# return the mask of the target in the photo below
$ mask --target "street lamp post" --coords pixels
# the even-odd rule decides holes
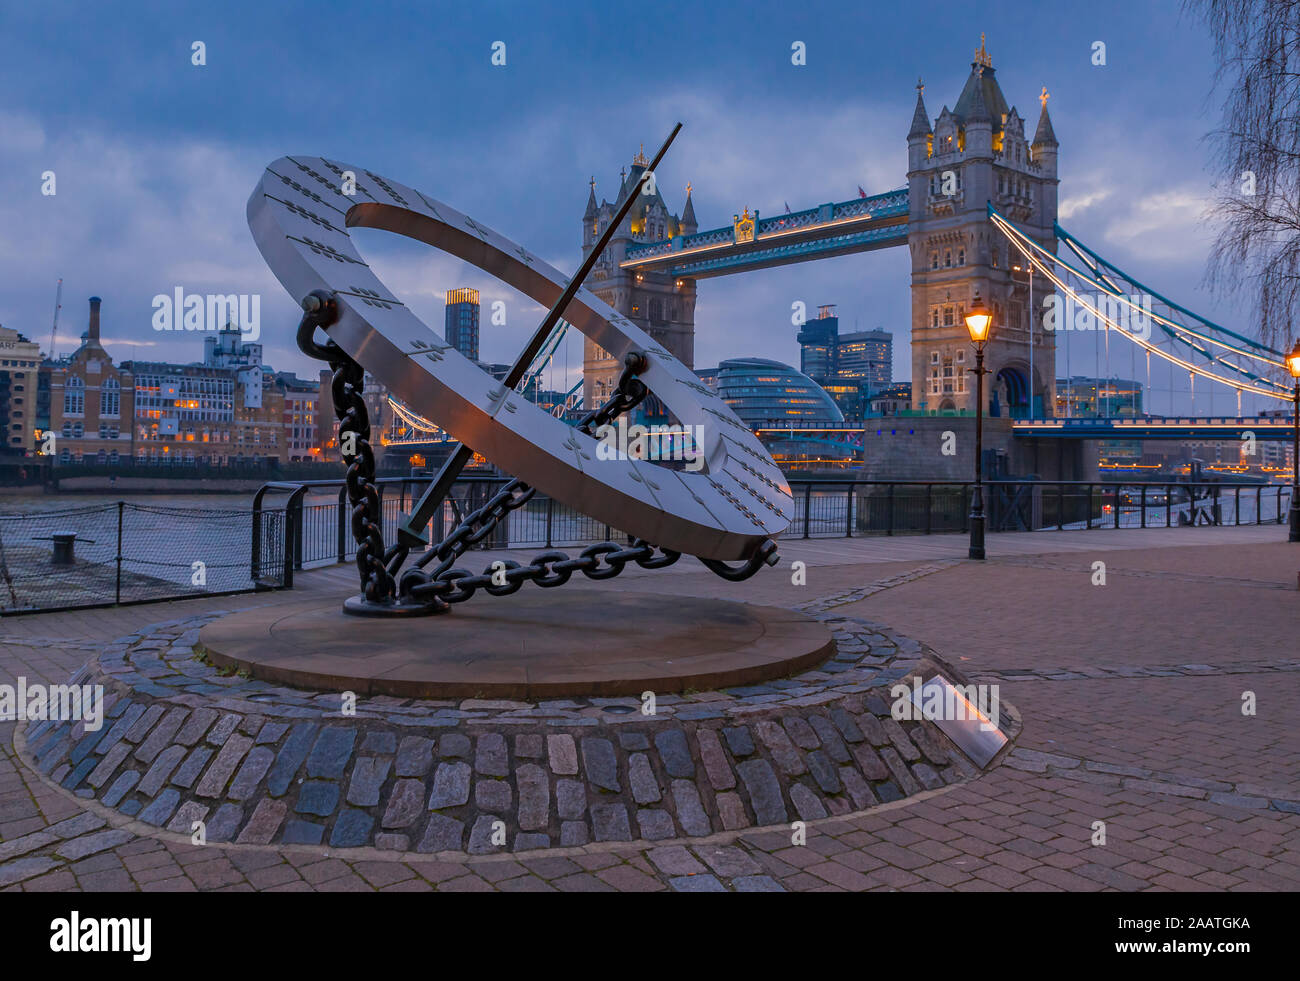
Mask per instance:
[[[992,328],[992,313],[976,295],[972,308],[965,316],[966,325],[976,352],[976,367],[970,370],[976,374],[976,441],[975,452],[976,476],[971,505],[969,559],[985,560],[985,519],[982,483],[982,417],[983,403],[984,349]]]
[[[1294,380],[1293,407],[1293,478],[1291,500],[1289,515],[1289,542],[1300,542],[1300,338],[1298,338],[1292,350],[1286,358],[1287,367]]]

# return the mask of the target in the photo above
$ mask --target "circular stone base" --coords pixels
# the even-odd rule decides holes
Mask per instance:
[[[836,653],[834,639],[825,624],[791,610],[712,599],[653,594],[568,589],[537,591],[458,604],[449,614],[425,620],[352,617],[342,612],[336,599],[319,599],[290,606],[265,607],[229,615],[202,628],[200,646],[214,665],[242,670],[261,680],[301,687],[413,698],[474,697],[525,699],[560,696],[612,696],[704,690],[754,683],[791,675],[827,660]]]

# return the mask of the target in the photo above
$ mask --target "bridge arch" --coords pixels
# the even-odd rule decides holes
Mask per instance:
[[[1014,361],[1005,364],[994,371],[989,399],[989,415],[995,417],[1004,416],[1012,418],[1023,418],[1029,416],[1030,374],[1027,365]]]

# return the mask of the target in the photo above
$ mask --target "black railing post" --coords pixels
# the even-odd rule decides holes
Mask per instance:
[[[554,499],[548,495],[546,510],[546,548],[552,548],[553,534],[553,521]]]
[[[252,513],[252,550],[250,566],[251,579],[254,584],[260,579],[260,569],[261,547],[262,540],[263,500],[267,487],[263,486],[255,495]]]
[[[807,540],[810,536],[810,515],[812,486],[811,481],[805,485],[804,512],[804,521],[803,538]]]
[[[1057,486],[1058,488],[1057,500],[1058,506],[1058,531],[1063,530],[1064,520],[1064,483],[1058,482]]]
[[[1093,494],[1094,486],[1090,483],[1086,485],[1087,504],[1086,521],[1086,530],[1092,530],[1092,512]]]
[[[887,485],[887,535],[893,536],[894,531],[894,485],[892,482]]]
[[[291,588],[293,583],[294,564],[293,560],[294,552],[294,523],[289,509],[287,506],[283,514],[284,529],[283,546],[283,570],[281,587],[286,589]]]
[[[337,505],[337,562],[342,563],[346,562],[349,537],[349,514],[346,503],[346,484],[340,487]]]
[[[926,484],[926,504],[925,508],[926,514],[926,518],[925,533],[929,535],[932,531],[933,515],[932,497],[932,484]]]
[[[1146,501],[1147,485],[1143,482],[1141,489],[1141,514],[1140,525],[1144,530],[1146,527]]]
[[[1166,527],[1172,527],[1172,519],[1173,503],[1172,486],[1166,484]]]
[[[1258,485],[1256,498],[1256,525],[1262,524],[1262,485]],[[1280,506],[1281,502],[1280,495],[1280,486],[1279,484],[1278,495],[1278,509],[1280,514]]]
[[[120,605],[121,601],[122,561],[123,522],[124,506],[124,501],[118,501],[116,564],[116,578],[115,603]]]
[[[294,550],[293,559],[294,568],[299,570],[303,569],[303,549],[304,527],[302,497],[305,492],[305,487],[291,494],[289,506],[286,510],[286,519],[291,521],[294,526],[293,533]]]
[[[846,512],[846,537],[853,538],[853,526],[852,528],[853,515],[854,485],[850,483],[848,489],[846,500],[847,507]]]

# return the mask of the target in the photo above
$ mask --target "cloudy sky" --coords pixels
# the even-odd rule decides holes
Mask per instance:
[[[84,330],[87,296],[103,296],[105,340],[113,356],[188,361],[202,357],[198,335],[158,333],[150,325],[152,297],[174,291],[261,294],[265,358],[278,369],[312,370],[292,344],[297,309],[264,265],[245,224],[245,203],[265,164],[286,153],[322,154],[388,175],[443,199],[568,270],[580,261],[581,219],[591,176],[605,197],[643,141],[651,153],[677,119],[686,125],[658,175],[670,207],[679,210],[689,180],[702,229],[725,224],[744,205],[768,214],[900,187],[918,74],[932,115],[956,101],[983,30],[1003,91],[1032,127],[1045,84],[1061,149],[1061,223],[1139,279],[1247,334],[1245,315],[1199,286],[1213,229],[1201,220],[1211,191],[1204,136],[1218,121],[1218,99],[1211,99],[1212,40],[1173,0],[870,4],[855,2],[534,3],[244,2],[5,3],[0,72],[0,322],[48,345],[56,280],[65,279],[60,352]],[[898,249],[703,281],[697,311],[697,367],[745,354],[798,362],[790,302],[838,303],[842,329],[883,327],[896,333],[896,378],[908,378],[908,267]],[[509,326],[484,329],[484,359],[510,360],[544,311],[468,266],[381,232],[359,231],[359,243],[385,282],[439,330],[445,289],[468,284],[508,303]],[[1169,409],[1168,374],[1158,373],[1150,408]],[[1091,346],[1072,350],[1074,373],[1093,370]],[[790,65],[794,41],[806,43],[807,66]],[[1107,44],[1106,66],[1091,64],[1093,41]],[[506,42],[506,66],[490,64],[495,41]],[[40,193],[45,171],[56,173],[56,195]],[[195,41],[206,45],[206,66],[191,64]],[[571,372],[581,358],[576,338],[567,351]],[[1214,410],[1228,411],[1233,397],[1221,391]],[[1126,354],[1111,363],[1116,374],[1130,372]]]

